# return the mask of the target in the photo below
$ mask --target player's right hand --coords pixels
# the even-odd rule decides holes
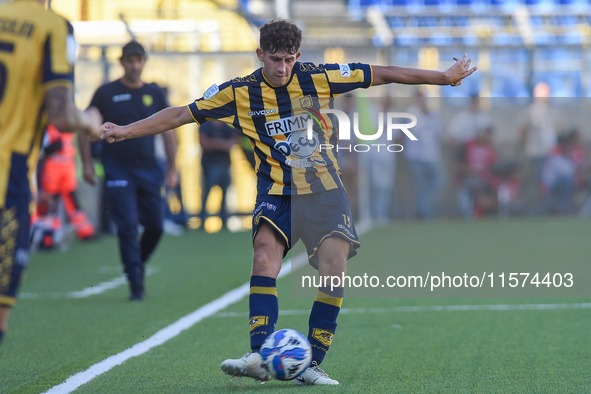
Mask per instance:
[[[84,165],[83,168],[83,177],[86,182],[93,185],[95,184],[95,179],[96,175],[93,163],[88,165]]]
[[[110,122],[105,122],[101,127],[101,131],[100,138],[107,141],[109,143],[117,142],[122,141],[126,139],[123,130],[124,128]]]

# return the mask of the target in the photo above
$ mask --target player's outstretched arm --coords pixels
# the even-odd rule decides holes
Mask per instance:
[[[144,136],[149,135],[162,133],[168,130],[174,129],[185,124],[193,122],[193,119],[187,106],[181,107],[171,107],[164,109],[149,117],[126,126],[119,126],[109,122],[103,124],[101,130],[101,139],[104,139],[111,143]]]
[[[463,80],[477,70],[477,67],[470,68],[471,59],[467,59],[467,55],[465,53],[462,58],[454,58],[456,61],[449,69],[443,72],[439,71],[410,68],[394,66],[372,66],[373,74],[373,79],[372,86],[394,83],[413,85],[422,84],[459,86]]]

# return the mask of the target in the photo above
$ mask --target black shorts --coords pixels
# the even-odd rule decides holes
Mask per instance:
[[[28,199],[24,198],[21,200],[13,201],[7,199],[5,208],[0,210],[0,305],[6,305],[11,306],[16,303],[16,295],[22,276],[29,259],[29,253],[28,248],[30,220]]]
[[[301,195],[288,196],[282,195],[264,195],[258,196],[253,213],[253,242],[259,226],[262,219],[271,225],[285,242],[286,246],[284,257],[296,242],[301,239],[307,250],[309,262],[314,268],[318,269],[318,247],[328,237],[339,236],[351,243],[348,258],[353,257],[360,246],[352,218],[349,202],[346,192],[341,189],[333,189],[327,191]]]

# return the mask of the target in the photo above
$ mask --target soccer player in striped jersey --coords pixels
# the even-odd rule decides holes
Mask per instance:
[[[83,114],[75,106],[73,99],[73,69],[76,47],[72,26],[67,20],[44,7],[45,1],[37,0],[15,0],[0,5],[0,107],[0,341],[6,330],[10,308],[16,303],[15,299],[20,280],[28,261],[28,247],[32,175],[35,169],[45,127],[48,122],[65,132],[85,131],[93,138],[98,138],[101,120],[100,116],[96,110]]]
[[[332,150],[320,149],[321,144],[336,144],[336,120],[328,116],[320,127],[314,127],[313,139],[307,138],[306,126],[310,111],[330,108],[334,97],[355,89],[391,83],[449,85],[455,86],[476,70],[464,56],[444,72],[389,66],[373,66],[366,64],[315,64],[298,62],[302,37],[300,29],[289,21],[280,19],[266,23],[260,30],[260,48],[255,52],[264,66],[250,75],[210,87],[201,98],[187,106],[166,109],[146,119],[123,127],[108,123],[103,124],[101,137],[111,142],[162,132],[193,121],[200,124],[213,119],[229,123],[249,137],[255,153],[257,178],[257,200],[253,214],[253,238],[254,254],[249,296],[251,352],[238,359],[227,359],[221,364],[222,371],[235,376],[246,376],[262,381],[271,379],[261,365],[260,348],[266,337],[274,331],[278,315],[276,282],[283,256],[301,238],[307,249],[310,264],[319,270],[321,276],[341,276],[345,271],[347,259],[355,255],[359,243],[351,217],[348,199],[342,183],[336,154]],[[332,342],[344,292],[344,288],[321,287],[318,291],[309,319],[309,339],[313,349],[312,364],[295,382],[301,384],[332,385],[339,384],[318,367]]]

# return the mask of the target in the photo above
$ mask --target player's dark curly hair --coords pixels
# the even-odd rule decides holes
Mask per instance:
[[[275,19],[264,24],[260,29],[260,46],[263,51],[271,53],[275,53],[278,51],[283,51],[292,55],[298,53],[302,40],[302,31],[293,23],[285,19]]]

